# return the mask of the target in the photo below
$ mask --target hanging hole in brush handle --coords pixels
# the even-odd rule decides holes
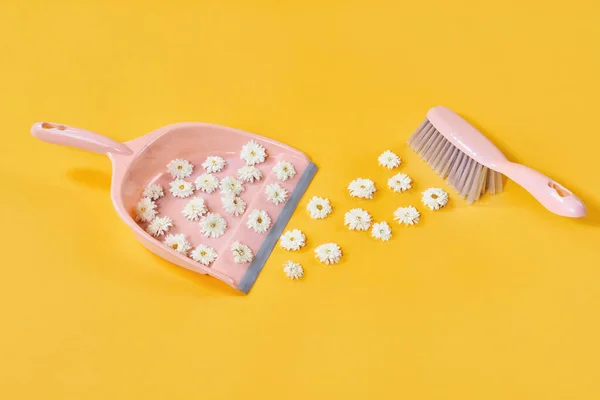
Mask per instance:
[[[37,138],[48,143],[73,147],[102,154],[106,154],[110,153],[115,154],[130,155],[134,152],[124,144],[96,133],[83,129],[55,123],[45,122],[38,122],[33,125],[31,129],[32,135]]]
[[[563,186],[541,173],[523,165],[509,162],[500,165],[498,171],[517,183],[524,188],[530,193],[543,205],[550,211],[559,215],[568,217],[579,218],[586,215],[586,209],[584,203],[569,190]]]

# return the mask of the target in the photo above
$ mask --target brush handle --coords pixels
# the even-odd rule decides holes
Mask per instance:
[[[578,218],[586,215],[586,209],[582,201],[578,198],[570,191],[548,177],[539,172],[520,164],[509,162],[499,164],[497,170],[524,188],[531,194],[544,206],[550,211],[554,213],[562,216]]]
[[[132,150],[124,144],[109,138],[90,131],[65,125],[45,122],[38,122],[33,125],[31,129],[32,135],[41,140],[49,143],[68,146],[103,154],[111,153],[118,154],[129,155],[133,154]]]

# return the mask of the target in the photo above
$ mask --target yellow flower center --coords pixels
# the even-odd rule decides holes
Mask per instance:
[[[180,189],[182,190],[186,187],[184,185],[180,185],[179,188]]]
[[[147,211],[146,210],[146,207],[142,207],[141,210],[143,212]]]
[[[323,208],[323,206],[319,204],[315,207],[319,210],[322,210]]]
[[[177,169],[181,170],[183,168],[182,165],[178,165],[180,166],[177,166]]]
[[[202,255],[200,256],[206,256],[207,253],[204,251],[203,250],[200,254]]]
[[[177,245],[176,243],[172,245],[172,248],[175,250],[177,250],[178,246],[178,243]]]
[[[254,156],[256,154],[254,153],[256,152],[252,151],[251,150],[250,155]]]
[[[258,217],[260,218],[257,218],[257,222],[260,223],[262,223],[262,218]]]
[[[210,226],[211,228],[215,228],[216,227],[216,223],[211,223]]]

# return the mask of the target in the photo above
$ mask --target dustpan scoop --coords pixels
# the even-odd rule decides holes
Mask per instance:
[[[49,143],[74,147],[106,155],[110,158],[113,168],[111,187],[111,198],[118,215],[131,229],[138,240],[153,253],[179,266],[198,273],[210,275],[245,293],[251,289],[284,229],[317,171],[316,165],[303,153],[284,144],[253,134],[224,126],[202,123],[182,123],[165,126],[136,139],[121,143],[96,133],[66,125],[44,122],[32,125],[31,133],[39,139]],[[245,189],[240,196],[248,204],[243,216],[235,217],[226,214],[221,207],[218,193],[210,194],[196,192],[193,196],[204,198],[210,211],[224,216],[228,226],[225,234],[217,239],[202,236],[197,222],[186,220],[181,211],[189,199],[174,198],[167,190],[172,179],[165,166],[173,159],[187,159],[194,165],[193,175],[185,179],[191,182],[204,171],[200,164],[209,156],[221,156],[228,162],[224,170],[215,174],[220,180],[227,176],[236,176],[236,170],[245,165],[239,154],[240,149],[251,139],[265,147],[268,156],[265,162],[256,166],[263,174],[263,178],[257,182],[244,184]],[[155,238],[146,232],[143,226],[135,221],[135,207],[147,185],[158,183],[165,189],[165,196],[157,201],[160,215],[167,215],[173,219],[174,225],[168,233],[184,233],[194,247],[200,244],[209,245],[217,251],[218,257],[211,265],[205,266],[163,244],[160,238]],[[260,234],[253,231],[246,226],[247,215],[254,209],[265,210],[271,218],[272,223],[268,231]],[[235,263],[229,247],[237,240],[250,247],[255,256],[251,263],[243,264]],[[285,203],[276,205],[266,201],[265,186],[277,182],[290,195]],[[270,171],[278,161],[289,161],[298,173],[292,178],[282,182]]]

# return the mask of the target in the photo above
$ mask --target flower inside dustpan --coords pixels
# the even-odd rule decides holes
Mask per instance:
[[[206,123],[181,123],[165,126],[136,139],[122,143],[86,130],[54,123],[40,122],[34,124],[31,131],[36,138],[54,144],[65,145],[108,155],[113,167],[111,198],[118,215],[131,229],[138,240],[153,253],[175,264],[198,273],[210,275],[245,293],[249,292],[282,232],[315,174],[318,167],[302,152],[270,139],[232,128]],[[193,173],[184,180],[193,183],[198,176],[207,172],[202,166],[208,157],[221,157],[226,163],[220,171],[211,173],[221,181],[225,178],[237,176],[239,170],[262,177],[246,182],[239,196],[246,206],[242,215],[231,215],[224,212],[222,195],[218,189],[211,193],[197,191],[192,197],[201,197],[210,212],[222,216],[228,228],[218,238],[202,235],[200,221],[190,220],[181,212],[191,199],[174,197],[168,190],[173,179],[166,166],[173,160],[188,160],[193,166]],[[217,257],[207,266],[190,258],[191,252],[182,253],[164,243],[164,236],[156,238],[147,232],[147,225],[152,221],[136,222],[136,208],[145,189],[152,184],[160,185],[164,190],[164,195],[157,202],[160,216],[169,216],[173,226],[168,229],[169,235],[185,237],[192,248],[203,245],[215,250]],[[266,150],[267,156],[264,162],[254,166],[261,172],[244,170],[246,163],[240,156],[241,148],[251,140]],[[254,211],[264,211],[272,221],[264,232],[249,228],[248,217]],[[285,192],[284,201],[275,201],[266,192],[274,187],[280,187]],[[246,246],[253,256],[251,262],[239,262],[247,259],[239,258],[239,245]],[[282,171],[282,166],[291,166],[296,173],[289,177]]]

